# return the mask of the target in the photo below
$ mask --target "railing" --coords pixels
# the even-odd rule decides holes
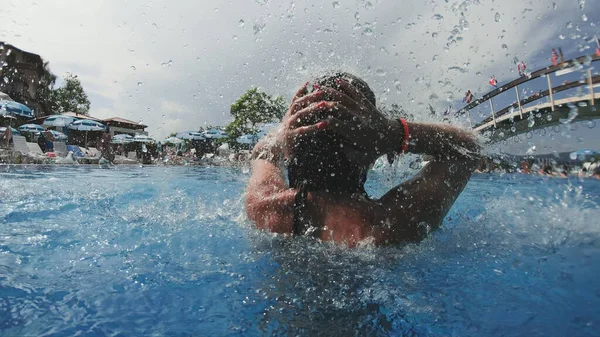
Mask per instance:
[[[482,130],[481,126],[486,125],[486,128],[490,126],[496,126],[497,118],[508,113],[511,109],[518,109],[521,119],[524,112],[523,106],[529,103],[544,97],[550,96],[550,107],[553,112],[556,105],[554,99],[554,94],[566,90],[585,85],[589,86],[591,105],[595,104],[596,95],[594,93],[594,85],[600,82],[600,76],[592,76],[591,68],[587,70],[587,81],[583,83],[579,81],[568,83],[553,88],[550,77],[551,73],[570,72],[581,66],[600,60],[600,55],[592,54],[565,61],[561,64],[540,69],[505,84],[493,90],[470,103],[458,111],[457,114],[462,114],[467,113],[472,109],[489,100],[491,111],[491,116],[474,126],[474,130]],[[537,93],[524,99],[520,98],[518,85],[541,77],[546,76],[548,84],[548,90]],[[515,87],[517,101],[495,113],[492,98]]]

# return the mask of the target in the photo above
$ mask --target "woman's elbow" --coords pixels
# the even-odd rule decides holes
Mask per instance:
[[[277,233],[291,233],[292,223],[292,214],[279,209],[273,205],[273,201],[267,200],[257,200],[254,198],[249,197],[246,201],[246,212],[248,217],[259,229]]]

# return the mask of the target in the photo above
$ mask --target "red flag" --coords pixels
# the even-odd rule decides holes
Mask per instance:
[[[495,77],[496,76],[491,76],[493,77],[489,80],[489,84],[495,87],[497,87],[497,81]]]
[[[464,102],[468,104],[471,103],[472,99],[473,99],[473,95],[471,91],[469,89],[466,93],[465,97],[463,99]]]
[[[596,38],[597,46],[596,51],[596,55],[600,57],[600,38]]]
[[[557,66],[558,64],[558,60],[559,56],[555,49],[553,47],[552,52],[551,60],[554,66]]]
[[[518,71],[519,75],[523,76],[524,75],[525,75],[526,66],[524,62],[522,60],[520,64],[518,64]]]

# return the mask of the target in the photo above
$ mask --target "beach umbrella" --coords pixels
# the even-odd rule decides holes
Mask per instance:
[[[51,133],[55,140],[62,141],[66,141],[68,138],[68,136],[61,132],[53,130],[47,130]]]
[[[179,138],[175,137],[169,137],[163,141],[164,143],[175,144],[179,144],[183,142],[183,140]]]
[[[589,149],[584,149],[576,151],[570,153],[569,157],[573,160],[575,160],[586,161],[600,159],[600,152]]]
[[[134,137],[128,134],[119,134],[112,137],[111,142],[113,144],[126,144],[131,143],[134,141]]]
[[[133,139],[134,142],[145,143],[152,143],[156,141],[153,138],[146,135],[137,134]]]
[[[35,124],[25,124],[23,125],[22,125],[17,129],[21,132],[45,132],[45,128],[42,127],[42,126]]]
[[[186,132],[181,132],[176,135],[177,138],[188,140],[203,140],[207,138],[202,134],[202,133],[194,131],[184,131]]]
[[[79,120],[75,121],[68,125],[68,128],[73,130],[80,131],[102,131],[106,130],[104,124],[92,120],[88,120],[82,119],[83,120]]]
[[[257,142],[258,140],[258,139],[257,135],[246,134],[236,138],[236,142],[240,144],[253,144]]]
[[[78,119],[75,118],[70,116],[58,115],[53,115],[48,117],[44,120],[43,125],[57,127],[66,127]]]
[[[23,104],[17,102],[5,100],[0,100],[0,114],[10,114],[14,116],[19,116],[29,118],[33,118],[34,116],[33,112],[30,108]]]
[[[3,92],[0,92],[0,100],[13,101],[13,99],[7,94]]]
[[[19,131],[16,129],[12,127],[9,128],[12,130],[12,134],[15,135],[19,135],[19,136],[21,135]],[[0,134],[4,134],[5,130],[6,132],[7,127],[0,127]]]
[[[68,125],[68,128],[72,130],[81,131],[85,131],[85,138],[84,145],[87,145],[87,138],[88,132],[93,131],[103,131],[105,130],[105,126],[101,123],[95,121],[83,119],[82,120],[78,120]]]
[[[227,138],[228,136],[229,135],[225,132],[221,130],[215,129],[211,129],[203,132],[202,134],[205,138],[212,139],[216,139]]]

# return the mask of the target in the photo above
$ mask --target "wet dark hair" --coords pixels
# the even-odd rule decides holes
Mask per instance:
[[[352,145],[342,137],[329,131],[313,136],[299,139],[294,149],[293,157],[289,158],[288,169],[288,177],[291,188],[302,188],[310,191],[323,190],[330,192],[348,192],[353,193],[357,192],[364,193],[364,184],[366,180],[368,168],[352,165],[342,151],[343,147]],[[374,93],[365,81],[351,74],[340,72],[335,72],[316,79],[315,83],[322,87],[328,87],[338,89],[336,79],[344,79],[348,81],[356,88],[375,106],[376,101]],[[318,119],[307,122],[311,124],[318,123]]]

